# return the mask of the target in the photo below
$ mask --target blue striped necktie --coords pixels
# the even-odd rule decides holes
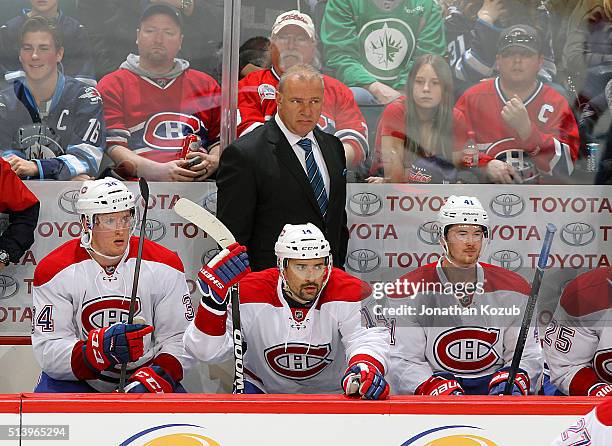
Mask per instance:
[[[323,217],[325,218],[328,205],[328,197],[326,193],[322,176],[314,157],[311,140],[305,137],[296,143],[305,151],[306,157],[306,169],[308,178]]]

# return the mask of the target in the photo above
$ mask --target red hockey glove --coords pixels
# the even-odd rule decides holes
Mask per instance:
[[[136,361],[144,354],[144,347],[143,338],[154,331],[154,327],[142,324],[129,324],[117,323],[109,327],[105,327],[90,331],[86,342],[83,346],[83,355],[89,366],[99,371],[106,370],[116,365]]]
[[[489,395],[503,395],[506,387],[509,374],[510,367],[504,367],[494,374],[489,384]],[[515,377],[512,391],[512,395],[529,395],[530,381],[528,374],[520,368]]]
[[[599,383],[594,385],[588,390],[588,395],[591,396],[603,397],[612,396],[612,385],[603,383]]]
[[[173,393],[176,384],[167,372],[161,367],[157,365],[154,365],[150,367],[142,367],[132,374],[128,381],[129,383],[125,388],[125,393]]]
[[[351,397],[361,397],[362,399],[377,400],[388,399],[390,388],[383,375],[377,368],[370,364],[359,362],[351,366],[347,369],[341,382],[345,395]]]
[[[437,373],[421,384],[417,388],[415,391],[415,395],[430,395],[434,396],[455,395],[462,395],[465,393],[459,382],[455,378],[453,374],[449,373]]]

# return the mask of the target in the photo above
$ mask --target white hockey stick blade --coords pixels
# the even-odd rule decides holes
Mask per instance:
[[[212,214],[197,204],[190,200],[185,198],[181,198],[174,204],[174,211],[180,216],[194,224],[199,228],[203,230],[219,244],[223,249],[235,242],[234,236],[225,225]]]

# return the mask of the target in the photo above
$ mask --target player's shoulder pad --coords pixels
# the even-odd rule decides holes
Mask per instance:
[[[596,407],[596,416],[597,420],[601,422],[605,426],[612,427],[612,398],[606,398],[605,401],[600,404]]]
[[[567,284],[563,291],[560,300],[560,304],[567,314],[574,317],[578,317],[590,314],[610,308],[612,308],[612,304],[610,300],[612,283],[612,267],[600,267],[586,272],[578,276]]]
[[[41,286],[53,279],[57,274],[72,265],[87,260],[91,259],[86,250],[80,247],[80,239],[76,238],[63,244],[52,251],[40,261],[36,267],[34,274],[34,286]]]
[[[484,286],[485,293],[497,291],[510,291],[519,293],[529,297],[531,288],[528,282],[520,275],[514,272],[499,266],[481,262],[479,262],[483,269],[485,281]]]
[[[142,260],[160,263],[164,264],[181,272],[184,273],[184,266],[179,256],[174,252],[155,242],[145,239],[143,245],[142,256]],[[129,244],[129,252],[126,260],[137,257],[139,237],[135,236],[131,236]]]
[[[317,305],[319,307],[325,303],[341,301],[348,302],[359,302],[367,298],[372,292],[370,285],[358,278],[338,268],[334,267]]]
[[[279,272],[278,268],[270,268],[264,270],[247,274],[240,282],[240,304],[256,304],[254,303],[268,304],[277,307],[283,307],[279,299],[277,291],[277,287],[279,278]]]
[[[407,273],[398,278],[399,283],[421,283],[425,284],[432,283],[437,283],[440,281],[436,270],[437,262],[432,262]],[[411,297],[411,295],[392,293],[387,295],[388,298],[406,298]]]

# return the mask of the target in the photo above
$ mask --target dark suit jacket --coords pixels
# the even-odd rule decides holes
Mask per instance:
[[[322,216],[306,174],[289,143],[275,121],[271,120],[235,141],[223,150],[217,174],[217,216],[234,235],[237,241],[247,247],[251,266],[254,271],[276,266],[275,243],[285,223],[296,224],[313,223],[322,230],[330,244],[335,266],[344,267],[348,240],[347,218],[345,209],[346,195],[346,164],[343,146],[339,139],[316,128],[314,134],[323,155],[330,177],[329,203],[325,222]]]

